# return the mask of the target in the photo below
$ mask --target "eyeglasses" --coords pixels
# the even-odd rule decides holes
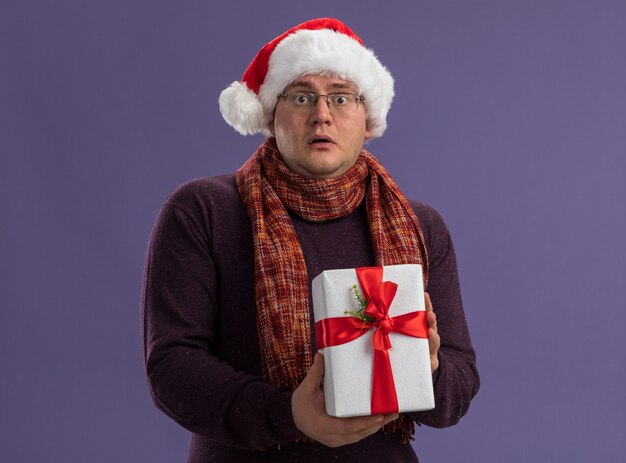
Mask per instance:
[[[365,98],[362,96],[350,93],[330,93],[326,95],[314,93],[314,92],[295,91],[293,92],[283,92],[277,96],[284,100],[289,110],[301,112],[307,112],[312,110],[317,104],[320,97],[324,97],[328,108],[339,114],[348,114],[354,112]]]

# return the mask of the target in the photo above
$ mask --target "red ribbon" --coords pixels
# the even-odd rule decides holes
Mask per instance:
[[[364,313],[376,321],[370,322],[365,322],[354,317],[337,317],[322,319],[316,323],[316,340],[318,349],[340,345],[354,340],[366,333],[372,328],[376,329],[373,335],[372,342],[374,350],[371,407],[371,414],[387,414],[397,412],[399,408],[388,350],[392,347],[389,337],[389,332],[395,332],[418,338],[427,338],[426,311],[416,311],[393,317],[388,317],[388,311],[397,291],[397,284],[389,281],[382,282],[383,267],[363,267],[355,269],[364,297],[368,302]]]

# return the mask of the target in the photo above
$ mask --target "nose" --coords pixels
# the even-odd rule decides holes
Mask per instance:
[[[310,121],[313,125],[322,124],[328,124],[332,122],[332,116],[328,102],[325,96],[320,96],[312,109],[309,117]]]

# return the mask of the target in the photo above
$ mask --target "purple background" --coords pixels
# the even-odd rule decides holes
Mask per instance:
[[[319,1],[304,5],[290,1],[254,2],[78,1],[3,1],[0,9],[0,462],[61,462],[184,461],[190,435],[153,407],[144,381],[139,326],[139,297],[145,247],[161,202],[174,187],[191,178],[235,171],[261,141],[260,137],[240,137],[221,120],[216,103],[220,90],[238,78],[261,45],[298,22],[318,16],[338,16],[362,36],[396,78],[397,97],[390,112],[388,133],[368,146],[385,164],[408,196],[430,203],[443,214],[455,238],[467,316],[477,352],[483,385],[466,418],[448,430],[418,429],[414,443],[423,462],[554,462],[625,461],[626,457],[626,268],[626,5],[624,1],[455,1],[437,2]]]

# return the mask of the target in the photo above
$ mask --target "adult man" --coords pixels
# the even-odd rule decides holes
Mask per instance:
[[[154,400],[162,410],[193,433],[189,461],[418,461],[408,441],[413,431],[413,421],[439,427],[454,424],[465,413],[478,388],[478,376],[460,299],[454,252],[448,233],[438,214],[426,205],[407,201],[378,161],[362,147],[366,139],[382,135],[393,93],[393,79],[370,50],[340,20],[320,19],[300,24],[266,45],[252,61],[241,82],[235,82],[220,96],[220,109],[225,119],[242,134],[265,130],[270,136],[236,174],[193,181],[181,187],[167,199],[154,230],[148,254],[144,292],[144,336],[147,372]],[[323,270],[400,263],[422,263],[428,286],[428,334],[437,408],[427,412],[335,419],[325,414],[322,388],[323,356],[314,354],[309,281]]]

